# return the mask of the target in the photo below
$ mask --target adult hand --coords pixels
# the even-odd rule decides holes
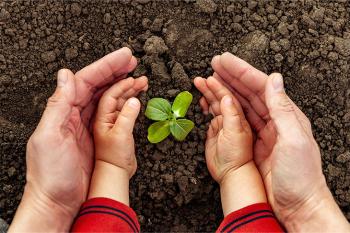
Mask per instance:
[[[27,181],[21,203],[10,228],[10,232],[36,231],[68,231],[76,213],[86,198],[93,165],[94,148],[90,131],[90,121],[93,115],[96,103],[103,92],[110,84],[126,77],[126,75],[136,67],[137,63],[136,59],[128,48],[122,48],[102,58],[74,74],[70,70],[64,69],[58,72],[56,91],[49,99],[41,120],[27,143]]]
[[[320,231],[349,230],[349,225],[336,204],[328,188],[322,171],[320,151],[312,133],[310,121],[285,93],[281,74],[273,74],[269,76],[253,67],[239,58],[229,53],[225,53],[220,56],[213,57],[212,66],[215,72],[214,77],[229,87],[239,100],[245,112],[248,121],[256,133],[256,140],[254,144],[254,158],[264,181],[270,203],[281,222],[287,227],[288,231]]]

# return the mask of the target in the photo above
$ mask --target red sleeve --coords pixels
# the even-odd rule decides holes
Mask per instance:
[[[283,228],[280,225],[275,217],[273,212],[269,204],[265,203],[257,203],[259,204],[254,204],[243,208],[231,213],[225,217],[223,221],[220,225],[216,232],[218,233],[225,232],[248,232],[252,233],[257,232],[284,232]]]
[[[74,232],[140,232],[140,227],[135,212],[129,207],[117,201],[107,198],[94,198],[85,202],[82,206],[73,224],[71,231]]]

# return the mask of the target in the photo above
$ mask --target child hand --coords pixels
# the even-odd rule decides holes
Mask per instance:
[[[205,113],[209,112],[214,115],[214,119],[211,122],[207,134],[206,148],[205,152],[208,169],[214,180],[221,184],[226,175],[236,170],[246,164],[253,161],[252,150],[252,133],[250,127],[245,118],[240,104],[228,89],[212,76],[207,79],[197,78],[193,81],[195,85],[204,96],[200,101],[200,103]]]
[[[135,154],[133,134],[133,130],[135,122],[140,110],[140,103],[136,96],[142,91],[146,91],[148,87],[148,82],[146,77],[141,77],[136,79],[132,78],[128,78],[115,84],[104,93],[100,100],[97,111],[93,128],[95,147],[95,157],[96,161],[101,161],[113,165],[126,171],[130,179],[136,171],[137,165]]]

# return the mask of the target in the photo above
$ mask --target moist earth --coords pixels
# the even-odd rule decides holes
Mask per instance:
[[[163,1],[138,0],[102,1],[62,1],[44,0],[30,1],[18,0],[14,1],[2,0],[0,6],[0,215],[7,223],[11,222],[22,195],[25,182],[25,155],[26,143],[39,120],[48,98],[54,90],[57,71],[64,66],[76,71],[106,54],[123,46],[130,47],[140,62],[132,76],[145,75],[149,77],[150,89],[140,95],[143,106],[152,97],[163,97],[172,100],[180,91],[187,90],[193,92],[194,98],[187,117],[195,122],[195,127],[185,142],[176,142],[171,137],[154,146],[147,141],[147,127],[151,122],[143,116],[144,107],[137,122],[134,133],[138,163],[138,170],[131,183],[131,204],[139,218],[143,231],[215,231],[222,218],[218,185],[213,181],[207,171],[204,156],[204,145],[208,118],[202,115],[198,102],[200,95],[191,82],[196,75],[207,76],[213,73],[210,63],[212,57],[225,51],[232,52],[267,73],[280,72],[284,75],[287,91],[291,97],[310,119],[316,139],[320,146],[324,172],[329,186],[337,202],[348,219],[350,219],[350,92],[349,84],[350,54],[350,2],[346,0],[288,0],[284,1],[270,0],[238,0],[216,1],[211,0]]]

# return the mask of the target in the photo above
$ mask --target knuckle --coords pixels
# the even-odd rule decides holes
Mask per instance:
[[[56,105],[58,104],[60,99],[59,98],[57,94],[53,94],[52,96],[48,98],[47,102],[47,106],[51,106]]]
[[[292,103],[290,102],[288,98],[287,98],[284,97],[280,99],[278,103],[278,105],[280,108],[282,110],[286,112],[293,112],[294,110]]]
[[[280,94],[282,95],[278,98],[273,99],[273,103],[271,107],[270,105],[270,111],[273,112],[275,111],[288,113],[290,112],[294,112],[294,108],[292,103],[291,102],[285,94]]]

